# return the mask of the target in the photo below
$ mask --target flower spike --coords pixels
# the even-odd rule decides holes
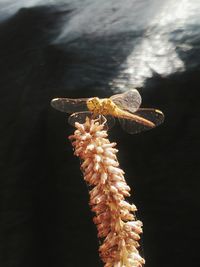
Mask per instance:
[[[104,263],[104,267],[140,267],[146,262],[140,255],[138,249],[139,245],[140,235],[142,232],[142,222],[136,219],[134,212],[137,210],[134,204],[130,204],[124,199],[128,196],[130,196],[130,188],[127,184],[124,177],[124,171],[119,168],[119,163],[116,155],[118,151],[115,147],[117,143],[110,143],[107,132],[104,128],[104,123],[100,124],[98,120],[94,120],[87,118],[85,124],[75,123],[76,130],[69,138],[72,142],[74,149],[74,154],[82,160],[81,168],[86,182],[92,188],[89,193],[90,197],[89,203],[91,207],[91,209],[95,214],[93,221],[96,225],[98,233],[98,238],[102,240],[99,250],[100,257]]]

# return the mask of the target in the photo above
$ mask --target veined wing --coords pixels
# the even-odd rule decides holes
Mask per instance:
[[[120,94],[117,94],[110,97],[111,100],[121,109],[132,112],[133,114],[136,110],[137,111],[141,104],[141,97],[139,93],[136,89],[131,89],[133,90],[129,90],[124,93]]]
[[[87,106],[87,102],[88,98],[80,98],[76,99],[64,98],[55,98],[51,100],[51,106],[57,110],[62,111],[60,112],[72,113],[81,111],[85,111],[88,110]]]
[[[96,115],[95,117],[94,113],[87,111],[83,111],[85,112],[77,112],[70,115],[68,119],[68,123],[74,127],[75,126],[75,122],[78,122],[82,124],[85,123],[87,117],[94,120],[98,120],[100,124],[101,123],[105,122],[105,129],[107,129],[107,130],[113,127],[115,123],[115,121],[114,117],[107,115],[106,116],[102,115]]]
[[[119,122],[120,122],[122,129],[131,134],[135,134],[144,131],[149,130],[163,123],[164,119],[164,114],[159,110],[155,109],[141,108],[142,109],[138,109],[134,114],[149,121],[153,123],[155,125],[152,127],[146,125],[148,124],[143,124],[134,120],[129,119],[119,118]]]

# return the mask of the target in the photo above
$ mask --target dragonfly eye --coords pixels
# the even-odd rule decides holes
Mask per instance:
[[[87,101],[87,106],[90,111],[93,111],[95,108],[94,99],[92,98]]]
[[[93,101],[93,104],[95,107],[99,105],[99,98],[95,97],[94,97],[92,101]]]
[[[94,112],[98,109],[99,105],[99,98],[97,97],[92,98],[88,99],[87,104],[88,109],[92,112]]]

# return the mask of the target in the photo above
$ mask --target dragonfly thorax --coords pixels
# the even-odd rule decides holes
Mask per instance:
[[[96,114],[109,115],[113,115],[114,112],[116,108],[116,106],[112,100],[108,98],[102,99],[97,98],[99,97],[92,97],[94,98],[90,98],[87,102],[87,106],[90,111]]]

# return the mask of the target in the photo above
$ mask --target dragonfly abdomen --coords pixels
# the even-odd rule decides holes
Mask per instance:
[[[155,127],[155,124],[152,122],[142,117],[132,113],[128,112],[117,107],[116,107],[115,111],[115,115],[114,113],[113,116],[124,119],[132,120],[143,125],[151,128]]]

